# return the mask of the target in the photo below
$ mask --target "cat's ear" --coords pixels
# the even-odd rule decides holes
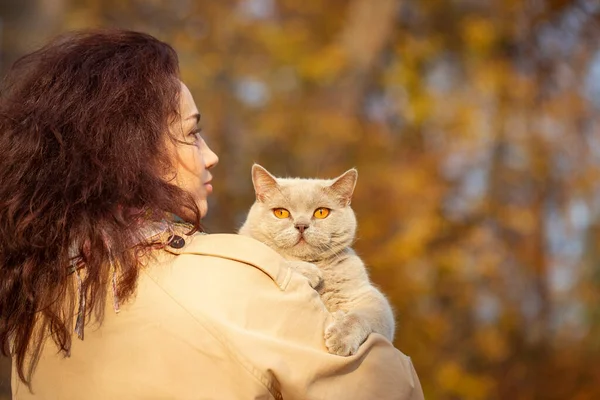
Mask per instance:
[[[350,169],[340,176],[335,179],[333,183],[329,187],[330,191],[339,198],[341,205],[345,207],[351,205],[351,200],[356,184],[358,176],[358,173],[356,169]]]
[[[278,185],[275,177],[270,174],[265,168],[255,163],[252,168],[252,179],[256,195],[256,199],[261,202],[265,200],[268,196],[268,194],[274,190],[278,189]]]

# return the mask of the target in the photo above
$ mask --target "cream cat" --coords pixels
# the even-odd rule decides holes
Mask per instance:
[[[395,326],[393,312],[384,295],[371,284],[363,262],[350,247],[354,240],[357,222],[350,205],[358,174],[354,168],[333,180],[276,178],[256,163],[252,169],[252,178],[256,194],[256,201],[250,209],[247,219],[239,233],[250,236],[270,246],[290,261],[291,267],[308,278],[310,285],[318,291],[325,305],[332,315],[332,322],[326,327],[324,335],[326,346],[331,353],[347,356],[354,353],[371,332],[379,333],[393,341]]]

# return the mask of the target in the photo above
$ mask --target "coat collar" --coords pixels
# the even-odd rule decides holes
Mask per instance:
[[[198,233],[188,236],[182,233],[175,232],[164,250],[176,255],[191,254],[223,258],[244,263],[259,269],[271,278],[281,290],[285,290],[290,280],[292,272],[284,258],[268,246],[252,238],[236,234],[208,234]]]

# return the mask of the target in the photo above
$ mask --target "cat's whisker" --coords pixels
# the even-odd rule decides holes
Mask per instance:
[[[325,253],[325,251],[329,252],[329,251],[333,254],[330,254],[334,257],[335,261],[339,263],[341,260],[341,251],[336,251],[336,250],[332,245],[325,243],[323,243],[322,245],[322,249]]]

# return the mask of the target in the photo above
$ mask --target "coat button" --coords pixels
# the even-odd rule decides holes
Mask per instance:
[[[173,248],[178,249],[182,249],[185,245],[185,240],[181,237],[177,235],[174,235],[169,238],[168,245]]]

